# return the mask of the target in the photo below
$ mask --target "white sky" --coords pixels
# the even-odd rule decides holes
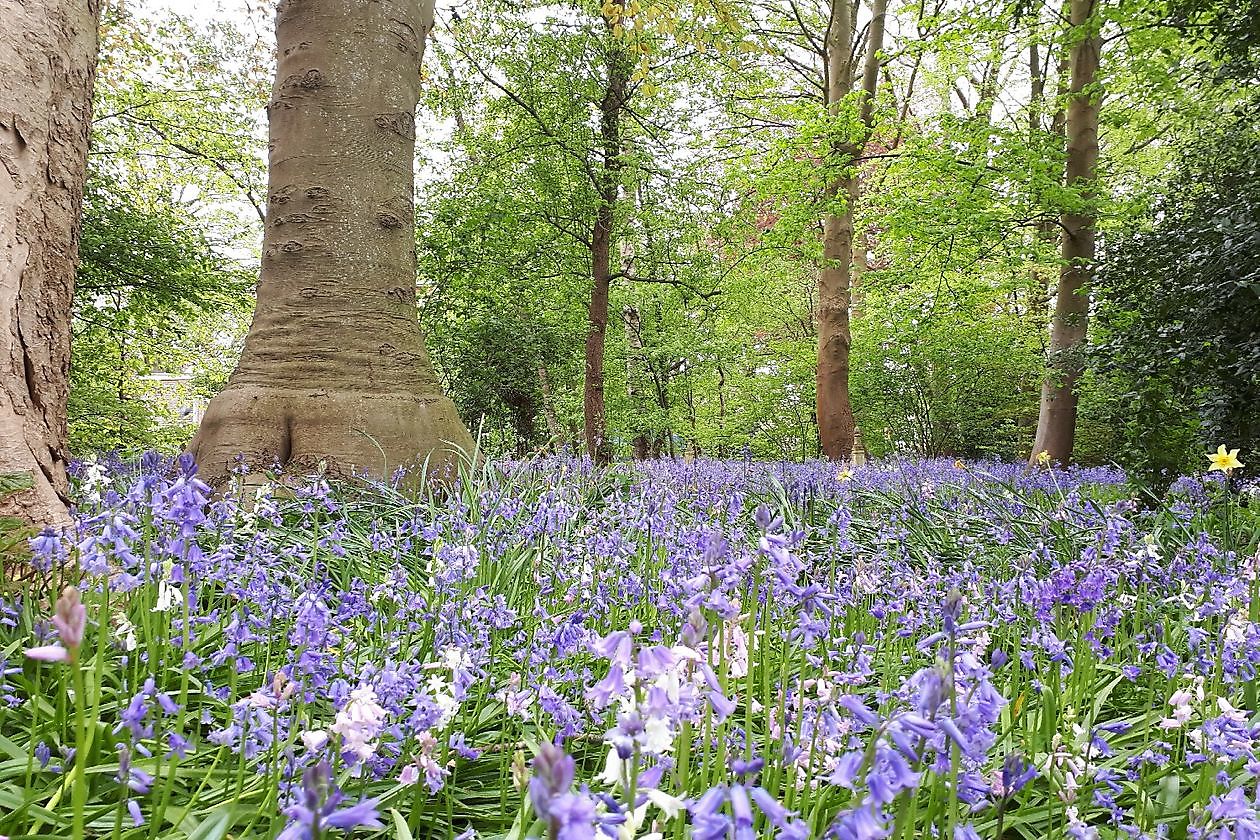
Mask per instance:
[[[169,11],[194,20],[210,22],[215,21],[228,21],[252,33],[255,29],[270,30],[275,3],[264,0],[139,0],[136,5],[139,9],[157,12]]]

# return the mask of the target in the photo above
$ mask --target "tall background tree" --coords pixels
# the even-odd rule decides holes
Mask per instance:
[[[824,88],[826,108],[836,122],[825,165],[835,170],[826,187],[827,210],[822,223],[822,265],[819,273],[818,310],[818,354],[816,392],[816,409],[821,451],[832,460],[847,460],[854,451],[855,426],[850,391],[851,317],[853,269],[857,250],[867,248],[864,238],[855,244],[854,221],[861,188],[860,158],[873,129],[874,105],[886,22],[887,0],[873,0],[862,40],[857,39],[859,13],[865,6],[852,0],[832,0],[823,38],[825,58]],[[855,86],[857,120],[853,120]]]
[[[66,415],[70,345],[70,321],[88,147],[97,45],[98,0],[67,0],[36,4],[5,0],[0,5],[5,32],[0,41],[0,315],[8,325],[3,334],[3,363],[0,367],[0,474],[4,484],[0,510],[35,522],[63,519],[68,457]]]
[[[545,237],[542,249],[511,248],[513,271],[525,274],[510,284],[532,286],[535,295],[562,282],[568,307],[580,299],[586,308],[581,377],[583,446],[594,462],[605,463],[632,441],[658,440],[658,449],[639,447],[639,455],[663,450],[669,439],[657,410],[670,403],[663,379],[680,371],[680,361],[657,364],[643,339],[653,331],[634,299],[652,287],[668,287],[682,305],[716,296],[711,276],[698,277],[693,268],[709,259],[697,246],[695,212],[669,201],[673,216],[665,221],[656,214],[679,187],[697,187],[692,164],[683,160],[686,117],[697,110],[681,96],[702,75],[687,61],[679,26],[700,44],[709,36],[706,19],[677,21],[672,13],[638,4],[537,4],[525,15],[505,15],[497,3],[470,4],[452,30],[453,48],[446,62],[448,79],[460,78],[485,105],[471,111],[440,106],[458,125],[456,171],[461,184],[475,184],[475,191],[461,190],[444,218],[454,221],[466,213],[460,208],[494,205],[494,226],[506,225],[528,244]],[[518,397],[533,392],[528,404],[554,412],[554,379],[567,390],[568,383],[547,359],[537,358],[514,389]],[[471,246],[488,235],[479,227],[476,240],[444,239],[462,245],[461,266],[480,265],[473,277],[500,274],[493,257],[483,265]],[[609,330],[618,338],[617,358],[608,358]],[[503,193],[528,196],[527,202],[506,201]],[[450,285],[441,275],[425,278],[436,286]],[[634,384],[643,377],[657,380],[651,388]],[[609,405],[618,406],[616,422],[609,423]],[[669,227],[685,229],[681,236],[666,232]],[[505,180],[499,173],[507,168],[514,177]],[[649,393],[656,407],[645,410]]]
[[[1065,124],[1067,148],[1064,182],[1068,190],[1076,190],[1073,206],[1065,207],[1061,220],[1061,266],[1050,330],[1049,373],[1043,384],[1038,423],[1031,456],[1034,461],[1044,455],[1058,463],[1067,463],[1072,456],[1077,419],[1078,381],[1084,369],[1089,302],[1089,282],[1094,270],[1097,219],[1093,203],[1099,147],[1099,113],[1102,97],[1098,76],[1102,45],[1102,18],[1095,7],[1102,0],[1069,0],[1069,85]]]
[[[384,476],[430,457],[449,462],[473,442],[433,372],[416,316],[413,168],[421,63],[433,19],[432,0],[321,0],[314,2],[282,0],[276,14],[277,67],[272,99],[268,107],[270,131],[267,208],[257,305],[240,360],[226,387],[213,398],[190,449],[208,477],[223,478],[241,458],[256,469],[277,462],[300,469],[366,470]]]

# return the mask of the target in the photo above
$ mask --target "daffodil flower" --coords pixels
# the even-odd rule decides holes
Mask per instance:
[[[1206,456],[1210,462],[1209,471],[1222,471],[1228,474],[1234,469],[1244,466],[1237,458],[1239,448],[1226,451],[1226,446],[1222,444],[1215,453],[1207,453]]]

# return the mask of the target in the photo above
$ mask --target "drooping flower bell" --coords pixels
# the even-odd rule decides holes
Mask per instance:
[[[536,813],[545,818],[548,816],[550,803],[557,797],[569,791],[572,786],[575,775],[575,762],[562,748],[548,741],[542,744],[532,766],[533,772],[529,781],[529,797]]]
[[[339,807],[346,797],[333,783],[330,768],[326,760],[322,760],[305,770],[302,779],[302,785],[295,802],[283,811],[290,821],[286,828],[277,836],[277,840],[312,840],[321,836],[324,829],[385,828],[379,818],[376,799],[367,799],[346,807]]]
[[[945,633],[951,636],[955,634],[959,620],[962,614],[963,600],[961,592],[954,587],[947,595],[943,607],[943,624]]]
[[[42,661],[68,661],[73,658],[82,643],[86,622],[86,607],[82,604],[79,590],[71,584],[63,590],[55,605],[55,613],[52,619],[52,623],[58,634],[61,644],[38,646],[25,650],[25,655],[30,658]]]

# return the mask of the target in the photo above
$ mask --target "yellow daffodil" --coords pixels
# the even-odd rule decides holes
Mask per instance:
[[[956,459],[953,465],[955,469],[964,470],[966,469],[966,464],[960,459]]]
[[[1206,456],[1210,462],[1209,471],[1222,471],[1228,474],[1234,469],[1244,466],[1237,457],[1239,449],[1237,448],[1227,451],[1226,446],[1222,444],[1215,453],[1207,453]]]
[[[1049,450],[1042,450],[1036,457],[1037,464],[1044,467],[1051,465],[1052,457],[1048,451]]]

